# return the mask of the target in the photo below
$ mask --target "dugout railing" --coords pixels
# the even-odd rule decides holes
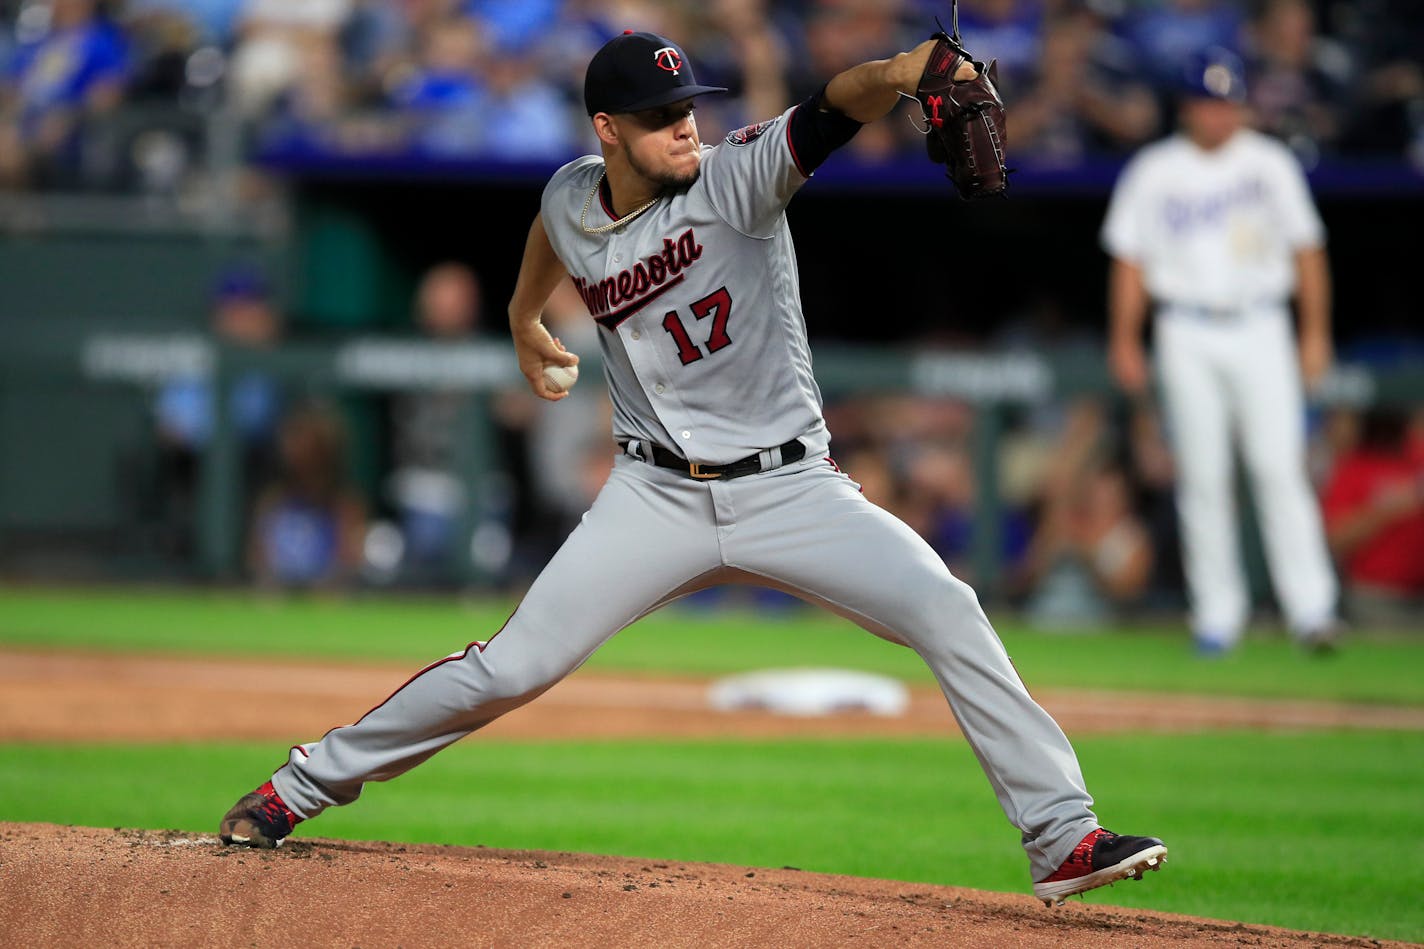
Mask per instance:
[[[199,576],[222,582],[240,574],[244,515],[239,446],[225,399],[233,379],[256,370],[309,395],[377,394],[421,390],[464,391],[478,395],[523,385],[511,347],[499,343],[445,344],[378,336],[359,336],[335,343],[288,344],[266,351],[235,349],[192,334],[133,334],[100,332],[60,345],[0,350],[0,406],[4,403],[6,386],[43,378],[48,385],[153,390],[170,378],[200,376],[214,384],[214,430],[199,471],[197,550]],[[828,400],[866,394],[906,393],[967,401],[976,408],[971,441],[976,491],[972,558],[978,588],[988,598],[999,593],[1001,501],[998,449],[1010,409],[1090,394],[1109,395],[1112,390],[1101,359],[1022,351],[992,353],[946,350],[918,350],[825,343],[814,346],[817,376]],[[1325,405],[1416,404],[1424,401],[1424,367],[1406,364],[1385,372],[1344,364],[1334,368],[1315,398]],[[457,463],[460,476],[468,485],[478,485],[495,467],[494,431],[487,399],[472,398],[459,424],[464,431]],[[481,581],[479,564],[462,548],[457,572],[469,583]],[[583,385],[602,385],[596,353],[584,353]],[[468,537],[481,512],[467,504],[462,527]],[[26,446],[8,444],[5,451],[24,451]],[[65,437],[62,424],[53,437]]]

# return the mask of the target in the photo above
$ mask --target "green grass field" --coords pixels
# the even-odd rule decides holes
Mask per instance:
[[[431,599],[269,600],[233,593],[204,594],[142,591],[0,590],[0,644],[151,652],[398,661],[420,665],[497,632],[514,603]],[[1341,654],[1326,661],[1301,655],[1278,633],[1263,632],[1249,638],[1238,653],[1217,662],[1195,660],[1182,632],[1147,629],[1052,634],[1032,631],[1010,621],[997,624],[1002,639],[1030,688],[1096,688],[1424,705],[1424,635],[1415,638],[1358,636]],[[712,675],[769,667],[832,665],[885,673],[911,681],[932,682],[929,671],[911,651],[887,643],[834,616],[809,609],[768,616],[746,612],[696,612],[673,609],[650,616],[612,639],[590,662],[590,667],[609,671]]]
[[[321,836],[537,848],[777,866],[1026,892],[1025,863],[970,751],[956,740],[518,743],[463,741],[393,784],[372,786],[357,806],[331,811],[302,831]],[[1146,882],[1095,892],[1087,900],[1333,932],[1424,942],[1424,733],[1236,733],[1087,737],[1074,740],[1106,825],[1122,831],[1160,834],[1173,849],[1169,867]],[[213,654],[340,656],[422,662],[499,628],[508,605],[453,605],[436,601],[258,601],[235,595],[106,592],[0,591],[0,644]],[[1424,643],[1362,638],[1332,662],[1308,661],[1279,638],[1261,634],[1225,663],[1198,663],[1178,636],[1149,631],[1063,636],[1005,628],[1003,636],[1030,684],[1424,704]],[[13,820],[212,831],[220,812],[283,759],[276,745],[53,746],[0,744],[0,816]],[[604,669],[705,674],[775,665],[843,665],[928,680],[914,656],[826,616],[663,613],[617,637],[593,662]]]
[[[1026,865],[967,746],[957,741],[865,741],[511,743],[475,741],[456,746],[393,784],[371,786],[357,805],[327,813],[300,832],[320,836],[563,850],[803,869],[1026,892]],[[1415,940],[1424,938],[1421,788],[1424,784],[1424,734],[1257,735],[1235,733],[1171,738],[1089,738],[1075,742],[1105,822],[1119,830],[1160,834],[1173,849],[1168,868],[1141,882],[1088,894],[1088,902],[1135,906],[1306,929]],[[212,831],[233,798],[280,762],[282,749],[268,746],[0,746],[0,813],[13,820]]]

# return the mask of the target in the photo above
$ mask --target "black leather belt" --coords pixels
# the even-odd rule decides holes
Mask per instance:
[[[806,451],[804,444],[795,438],[772,449],[766,449],[730,463],[721,465],[708,465],[689,461],[681,456],[656,444],[622,442],[619,447],[626,453],[657,466],[678,471],[697,480],[729,479],[771,470],[804,459]]]

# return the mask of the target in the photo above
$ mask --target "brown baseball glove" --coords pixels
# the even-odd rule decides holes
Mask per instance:
[[[1005,164],[1006,128],[1005,108],[996,88],[997,60],[985,64],[975,61],[957,40],[941,30],[932,36],[937,42],[930,55],[916,91],[916,97],[923,110],[927,149],[931,161],[946,166],[946,173],[964,199],[974,199],[1003,194],[1007,188],[1009,171]],[[975,78],[962,80],[954,78],[964,63],[971,63],[977,71]]]

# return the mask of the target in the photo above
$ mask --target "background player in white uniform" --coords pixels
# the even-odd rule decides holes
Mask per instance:
[[[866,121],[888,114],[902,91],[914,91],[933,44],[845,71],[814,97],[767,122],[735,132],[715,148],[701,145],[692,113],[692,97],[722,90],[696,85],[689,62],[673,42],[651,34],[627,34],[610,41],[589,64],[584,98],[603,152],[568,164],[551,177],[529,235],[509,317],[520,366],[536,393],[557,402],[541,376],[545,366],[577,362],[541,325],[541,311],[559,281],[570,275],[596,321],[621,453],[594,504],[497,635],[428,667],[360,721],[296,749],[270,782],[238,802],[221,823],[223,840],[272,846],[298,821],[357,798],[365,781],[390,779],[555,684],[619,629],[680,596],[717,583],[746,581],[774,586],[834,610],[872,632],[915,649],[930,665],[1027,853],[1036,895],[1048,902],[1159,866],[1167,850],[1156,838],[1115,835],[1100,829],[1073,750],[1057,725],[1030,697],[971,591],[910,528],[868,502],[832,462],[801,311],[795,259],[784,208],[813,170]]]
[[[1238,642],[1248,617],[1249,601],[1240,561],[1233,472],[1233,441],[1242,452],[1259,518],[1274,589],[1292,633],[1310,649],[1329,649],[1334,634],[1337,587],[1305,464],[1303,382],[1314,383],[1331,362],[1329,281],[1323,229],[1301,170],[1286,146],[1245,127],[1244,82],[1238,61],[1224,50],[1199,56],[1186,80],[1181,109],[1182,132],[1142,150],[1126,167],[1114,189],[1102,237],[1112,261],[1109,288],[1111,370],[1126,392],[1141,396],[1149,383],[1141,333],[1151,299],[1157,303],[1154,351],[1179,473],[1178,503],[1194,635],[1201,654],[1219,654]],[[1289,301],[1294,292],[1299,316],[1298,350],[1292,331]]]

